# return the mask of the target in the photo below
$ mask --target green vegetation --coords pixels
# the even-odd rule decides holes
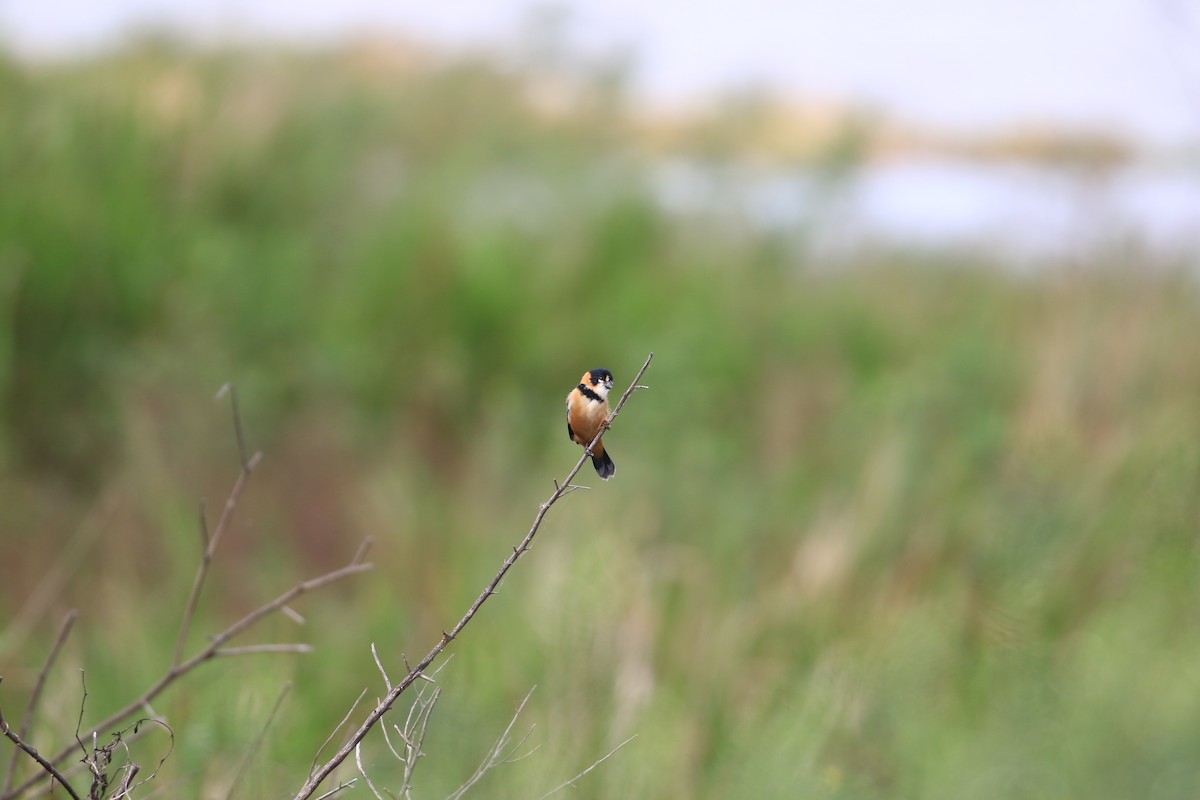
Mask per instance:
[[[376,571],[299,604],[308,624],[273,618],[258,640],[313,642],[314,655],[225,659],[206,665],[155,703],[175,728],[175,749],[157,781],[167,797],[220,797],[285,680],[295,685],[238,796],[284,798],[300,785],[317,748],[363,688],[382,695],[369,644],[397,673],[454,622],[526,530],[538,503],[579,454],[564,433],[562,398],[585,368],[609,366],[622,388],[651,349],[657,358],[608,440],[619,474],[555,506],[533,549],[453,647],[415,781],[417,797],[443,797],[471,774],[530,687],[538,687],[523,715],[539,752],[487,775],[477,797],[537,797],[636,732],[640,737],[570,791],[579,798],[1191,797],[1200,781],[1200,635],[1195,624],[1200,473],[1200,294],[1191,276],[1124,252],[1084,269],[1050,264],[1018,278],[975,254],[864,253],[855,263],[817,263],[802,246],[737,223],[674,217],[658,208],[618,85],[604,76],[559,75],[552,109],[519,68],[474,58],[394,65],[374,49],[327,55],[181,54],[161,43],[55,69],[0,63],[0,706],[17,719],[63,610],[82,614],[49,688],[32,742],[54,751],[74,727],[85,667],[91,719],[134,697],[165,669],[200,548],[195,503],[207,496],[211,520],[238,470],[226,407],[209,399],[226,380],[238,383],[250,444],[265,451],[201,603],[193,644],[296,580],[341,565],[370,534]],[[8,625],[60,557],[77,564],[64,591],[23,639]],[[367,756],[375,783],[396,787],[400,769],[375,735]],[[163,739],[150,733],[135,749],[147,768],[162,755]],[[80,530],[100,536],[79,553]]]

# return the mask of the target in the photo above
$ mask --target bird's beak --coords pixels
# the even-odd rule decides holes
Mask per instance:
[[[605,382],[606,389],[611,390],[614,384],[613,379],[607,378]]]

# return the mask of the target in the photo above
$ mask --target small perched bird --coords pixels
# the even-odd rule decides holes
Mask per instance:
[[[578,384],[568,395],[566,401],[568,434],[572,441],[586,448],[601,430],[609,415],[607,396],[613,385],[613,376],[609,370],[601,368],[590,370],[583,375]],[[607,480],[615,474],[615,465],[605,449],[602,440],[597,440],[593,449],[592,460],[596,471],[603,480]]]

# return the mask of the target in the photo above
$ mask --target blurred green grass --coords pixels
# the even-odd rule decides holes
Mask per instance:
[[[314,752],[363,687],[383,693],[368,648],[373,641],[395,674],[456,620],[526,529],[538,503],[579,454],[563,434],[562,397],[584,369],[605,365],[623,386],[651,349],[657,359],[608,440],[620,475],[555,507],[535,547],[454,647],[415,784],[421,797],[445,796],[470,775],[531,685],[539,687],[522,717],[540,751],[487,776],[478,796],[537,797],[636,732],[639,737],[571,791],[578,797],[1190,797],[1200,779],[1196,532],[1200,508],[1200,301],[1193,275],[1129,252],[1014,276],[981,254],[874,252],[832,265],[749,227],[676,218],[659,209],[618,86],[577,74],[553,110],[530,100],[536,80],[503,60],[430,58],[399,67],[374,48],[310,55],[245,51],[197,56],[154,41],[86,63],[0,70],[0,404],[1,704],[12,718],[26,697],[61,610],[77,605],[82,616],[46,697],[34,744],[56,750],[79,714],[79,668],[86,668],[91,718],[139,693],[165,669],[198,553],[197,500],[215,516],[238,466],[226,409],[209,398],[228,379],[238,384],[251,445],[266,451],[202,601],[194,642],[302,578],[344,563],[365,535],[375,536],[375,573],[302,602],[307,626],[272,618],[254,641],[312,641],[315,655],[216,661],[155,703],[176,728],[175,750],[158,780],[170,797],[220,795],[286,679],[296,685],[239,794],[281,798],[300,784]],[[19,643],[7,626],[81,528],[100,531],[61,595]],[[372,778],[395,788],[399,768],[373,739]],[[149,736],[137,753],[152,764],[162,743]]]

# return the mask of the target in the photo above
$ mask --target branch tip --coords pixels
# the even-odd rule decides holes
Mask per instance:
[[[358,564],[362,563],[367,554],[373,545],[374,541],[374,537],[366,536],[353,557],[350,564]]]

